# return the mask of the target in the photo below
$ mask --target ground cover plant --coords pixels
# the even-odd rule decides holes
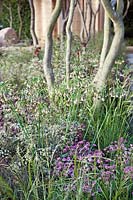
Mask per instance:
[[[86,53],[82,54],[82,49],[76,37],[76,43],[73,44],[72,61],[72,67],[70,83],[70,88],[66,88],[65,73],[64,53],[60,51],[60,42],[55,42],[53,64],[56,77],[56,88],[52,103],[49,97],[42,69],[42,51],[38,58],[33,56],[33,49],[2,49],[0,56],[0,67],[2,80],[0,83],[0,200],[12,199],[29,200],[36,200],[43,199],[48,200],[75,199],[118,200],[131,200],[133,197],[133,147],[132,143],[133,139],[130,129],[131,104],[129,88],[130,73],[122,53],[116,62],[107,84],[107,88],[103,93],[103,103],[101,111],[99,115],[95,115],[93,110],[90,83],[97,69],[99,59],[101,43],[91,41],[86,50]]]

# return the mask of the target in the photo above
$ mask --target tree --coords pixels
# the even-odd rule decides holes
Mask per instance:
[[[48,87],[49,95],[51,96],[53,94],[54,84],[54,75],[52,66],[51,62],[52,56],[53,40],[52,34],[53,32],[54,27],[59,16],[61,11],[61,8],[62,0],[57,0],[56,3],[55,7],[52,13],[51,18],[49,22],[45,36],[45,48],[43,62],[43,66],[44,72]]]
[[[66,32],[67,38],[66,45],[67,43],[66,50],[66,76],[67,86],[69,87],[70,71],[70,65],[71,49],[72,37],[72,33],[71,29],[73,17],[74,16],[74,12],[76,0],[71,0],[70,4],[70,8],[69,12],[68,19],[66,27]]]
[[[18,34],[20,40],[22,32],[23,23],[21,13],[21,0],[18,0],[17,3],[18,16],[19,20],[19,31]]]
[[[86,46],[88,42],[90,39],[90,34],[91,28],[92,18],[91,5],[90,1],[86,1],[86,9],[84,14],[84,11],[82,11],[79,0],[77,0],[77,5],[79,12],[81,20],[82,28],[81,26],[80,36],[81,44],[82,44],[84,49],[83,50],[85,51]],[[89,24],[86,24],[86,22],[88,10],[89,10],[89,18],[90,16]]]
[[[93,9],[92,2],[92,0],[90,0],[91,10],[91,11],[93,18],[93,26],[92,24],[93,36],[95,42],[95,38],[96,30],[95,32],[96,19],[98,12],[99,14],[100,6],[100,1],[99,0],[95,0],[95,4],[98,6],[94,6],[97,8]],[[93,1],[93,3],[94,3],[94,2]]]
[[[8,2],[4,2],[3,4],[3,7],[8,11],[9,15],[9,20],[7,17],[7,20],[9,24],[9,25],[12,29],[13,25],[13,19],[12,6],[12,1]]]
[[[102,51],[101,53],[100,64],[99,68],[93,82],[94,83],[95,93],[94,102],[94,106],[97,108],[99,108],[101,104],[101,97],[100,95],[104,87],[108,76],[113,66],[115,60],[118,54],[122,44],[124,37],[124,33],[123,14],[124,4],[123,0],[115,0],[110,2],[109,0],[102,0],[102,4],[104,8],[105,12],[104,32],[104,39]],[[110,21],[112,21],[114,29],[114,35],[111,45],[110,42]]]
[[[31,34],[33,42],[33,45],[36,46],[38,45],[38,41],[35,31],[35,11],[34,7],[33,0],[29,0],[29,3],[31,12],[31,16],[30,29]]]
[[[95,94],[94,99],[94,104],[95,108],[99,108],[101,104],[101,93],[103,89],[106,84],[106,81],[121,47],[124,37],[124,33],[123,14],[124,4],[123,0],[101,0],[103,7],[105,11],[104,32],[103,46],[101,54],[100,62],[98,70],[94,78],[93,83],[94,89],[93,93]],[[49,94],[51,95],[53,91],[54,85],[54,75],[52,66],[51,62],[52,56],[52,51],[53,41],[52,34],[54,27],[55,24],[58,18],[61,11],[61,0],[57,0],[56,3],[54,10],[51,16],[51,18],[49,24],[47,28],[45,39],[45,50],[43,64],[44,72],[46,79],[48,87]],[[71,45],[72,35],[71,28],[73,17],[75,5],[76,1],[77,3],[80,14],[82,23],[82,31],[84,31],[88,40],[89,34],[86,30],[86,20],[85,22],[86,17],[83,14],[79,5],[79,1],[77,0],[71,0],[70,3],[69,13],[67,21],[66,29],[67,37],[66,62],[66,72],[67,86],[69,81],[70,75],[70,63],[71,49]],[[112,22],[114,30],[114,35],[112,40],[110,43],[110,26]],[[91,5],[92,1],[91,0],[87,0],[87,5],[89,5],[89,9],[92,10]],[[97,13],[99,9],[99,0],[98,1],[97,0],[98,4],[97,10],[93,14],[95,18]]]
[[[64,36],[66,33],[66,26],[68,18],[70,4],[70,0],[66,1],[68,2],[63,1],[61,15],[61,21],[62,19],[61,28],[61,37],[60,35],[61,39],[61,47],[60,45],[61,49],[61,52],[63,52],[63,47],[64,49],[63,45],[64,41]]]
[[[80,37],[81,43],[83,47],[83,52],[84,54],[87,45],[91,37],[91,32],[94,34],[92,35],[95,41],[95,35],[96,19],[98,12],[99,14],[100,6],[100,0],[94,0],[96,1],[89,0],[83,1],[83,6],[81,6],[81,2],[78,0],[77,1],[77,8],[78,8],[81,20],[81,26]],[[88,15],[89,17],[89,23],[88,20]]]

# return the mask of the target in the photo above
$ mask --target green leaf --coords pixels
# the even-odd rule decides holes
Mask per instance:
[[[13,200],[15,200],[14,195],[14,193],[12,189],[8,183],[6,182],[2,176],[0,176],[0,190],[2,194],[7,196],[8,197],[9,197]]]

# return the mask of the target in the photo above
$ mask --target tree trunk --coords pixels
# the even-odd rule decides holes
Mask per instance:
[[[59,16],[61,11],[61,4],[62,0],[57,0],[56,3],[55,7],[52,14],[51,18],[48,25],[45,37],[45,49],[44,53],[43,66],[44,72],[48,87],[49,95],[51,96],[53,94],[54,84],[54,75],[52,66],[51,62],[52,56],[53,43],[53,39],[52,35],[54,27]]]
[[[68,19],[66,27],[66,33],[67,37],[66,46],[66,79],[67,85],[69,88],[70,73],[70,65],[71,49],[72,37],[72,33],[71,29],[74,12],[75,6],[75,0],[71,0],[70,5],[70,7]]]
[[[108,26],[109,24],[109,20],[106,15],[107,14],[110,19],[112,20],[114,28],[114,37],[111,45],[108,51],[108,48],[109,44],[108,40],[109,34],[108,30],[105,35],[107,36],[107,40],[105,37],[104,40],[104,44],[101,56],[101,61],[100,66],[96,75],[93,82],[94,82],[95,94],[94,101],[94,105],[97,110],[97,108],[99,109],[101,105],[101,93],[104,87],[108,76],[112,68],[116,58],[118,54],[122,44],[124,36],[124,27],[122,15],[123,7],[123,0],[117,0],[117,7],[115,11],[112,8],[109,0],[102,0],[102,3],[106,13],[105,15],[105,25],[104,32],[107,24]]]
[[[21,5],[20,0],[18,0],[18,16],[20,24],[19,25],[19,32],[18,36],[19,34],[19,40],[21,38],[22,30],[23,23],[21,15]]]
[[[63,47],[64,41],[64,36],[65,34],[64,33],[66,28],[66,24],[68,19],[68,16],[65,17],[67,18],[63,18],[62,16],[61,32],[61,37],[60,35],[61,42],[61,44],[60,47],[62,53],[64,50],[64,45]]]
[[[107,13],[105,10],[104,21],[104,32],[103,45],[101,54],[100,59],[100,68],[103,66],[105,59],[109,49],[110,39],[111,24],[110,18],[109,18]]]
[[[13,21],[12,10],[12,6],[10,2],[9,4],[9,15],[10,19],[9,23],[11,28],[13,27]]]
[[[90,25],[87,24],[89,27],[89,32],[87,29],[86,22],[86,15],[84,15],[84,11],[81,10],[80,3],[81,2],[77,1],[77,5],[79,12],[81,20],[82,25],[80,35],[81,44],[83,45],[84,51],[85,49],[85,48],[90,38],[90,26],[91,23],[88,24]],[[86,6],[87,11],[86,9],[86,14],[88,10],[88,3]],[[91,12],[89,13],[90,15],[91,17]],[[90,16],[90,20],[91,22],[91,18]],[[89,5],[90,7],[90,4]]]
[[[60,48],[61,52],[64,52],[64,37],[66,33],[66,26],[68,18],[69,11],[70,1],[68,0],[66,3],[65,0],[63,5],[62,3],[62,6],[61,19],[62,17],[61,22],[62,20],[61,27],[60,42]]]
[[[29,0],[29,3],[31,12],[31,16],[30,29],[31,34],[33,42],[33,46],[37,46],[38,45],[38,41],[35,31],[35,11],[33,3],[33,0]]]
[[[100,0],[96,1],[97,5],[97,9],[93,10],[92,1],[92,0],[90,1],[90,5],[93,18],[92,30],[93,34],[93,40],[95,45],[96,30],[96,19],[98,12],[99,14],[100,8],[100,1],[98,1]]]

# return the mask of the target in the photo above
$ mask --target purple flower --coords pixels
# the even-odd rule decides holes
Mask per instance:
[[[78,142],[78,145],[83,145],[84,143],[84,141],[82,140]]]
[[[63,158],[62,161],[65,162],[67,161],[67,158]]]
[[[120,145],[125,142],[124,138],[122,136],[120,139],[119,137],[118,144]]]
[[[67,146],[63,149],[63,153],[65,153],[69,151],[70,147],[68,146]]]
[[[84,184],[82,188],[83,192],[87,193],[91,193],[92,191],[92,187],[87,184]]]
[[[97,159],[97,163],[99,164],[103,162],[102,161],[101,159]]]
[[[116,166],[114,165],[109,165],[105,164],[103,165],[105,169],[110,170],[115,170],[116,168]]]
[[[118,146],[117,148],[117,145],[110,145],[108,148],[109,152],[113,152],[117,150]]]
[[[71,148],[71,150],[76,150],[77,149],[77,145],[72,145]]]
[[[96,150],[93,155],[96,157],[102,157],[103,153],[102,151],[98,150]]]
[[[111,171],[103,171],[101,174],[102,179],[107,182],[109,182],[113,174]]]
[[[88,158],[87,158],[90,163],[91,161],[92,163],[93,159],[91,154],[88,154]]]
[[[63,168],[63,164],[60,160],[58,163],[57,161],[57,169],[60,170]]]
[[[62,159],[59,157],[55,160],[60,161]]]
[[[108,183],[116,178],[117,178],[116,167],[117,166],[121,165],[123,167],[120,170],[124,168],[124,177],[122,178],[133,178],[133,166],[129,166],[131,165],[131,159],[133,151],[133,145],[131,145],[127,148],[124,143],[126,141],[122,138],[118,139],[120,140],[114,142],[103,150],[99,150],[95,148],[90,149],[90,144],[88,141],[81,139],[83,140],[74,140],[72,144],[66,143],[70,145],[69,146],[67,145],[60,154],[60,155],[57,159],[57,160],[54,172],[57,170],[57,173],[55,172],[55,175],[60,175],[60,174],[68,178],[73,181],[73,185],[75,186],[77,181],[75,176],[74,175],[74,171],[76,168],[78,174],[82,175],[83,180],[83,184],[82,188],[83,192],[88,193],[92,196],[93,192],[95,195],[95,187],[97,180],[101,182],[102,181],[103,181],[108,184]],[[75,164],[75,158],[76,160],[76,167]],[[78,130],[80,134],[80,131],[82,130]],[[91,178],[90,176],[89,174],[91,174]],[[91,146],[95,146],[95,143],[94,145]]]
[[[69,168],[69,169],[66,175],[72,177],[74,176],[74,168],[73,167]]]
[[[84,147],[85,150],[88,150],[90,146],[90,143],[88,142],[87,141]]]
[[[133,175],[133,166],[128,166],[124,168],[124,172],[125,174],[132,173]]]

